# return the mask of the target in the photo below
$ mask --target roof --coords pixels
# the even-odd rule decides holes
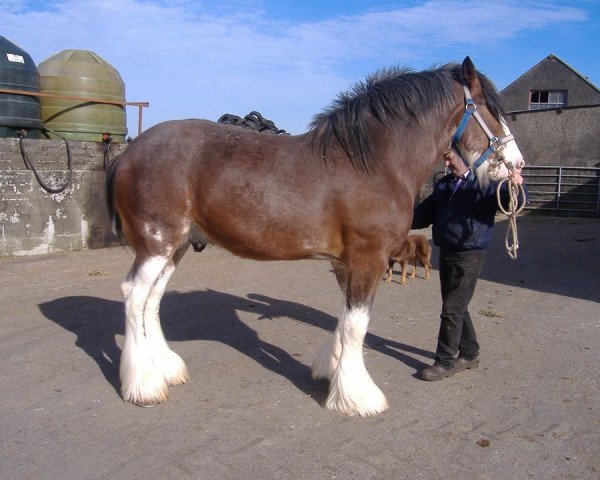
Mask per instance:
[[[509,88],[520,79],[531,71],[535,69],[542,63],[547,60],[554,60],[559,62],[573,72],[573,73],[599,93],[600,93],[600,88],[590,81],[589,78],[579,72],[554,54],[550,54],[528,70],[521,75],[501,91],[507,90]]]

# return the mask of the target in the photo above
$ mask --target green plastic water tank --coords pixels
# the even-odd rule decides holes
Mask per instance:
[[[28,138],[39,138],[42,125],[40,102],[38,98],[26,95],[0,93],[0,137],[14,137],[23,129],[28,130]],[[40,92],[40,77],[35,64],[29,55],[22,49],[2,36],[0,36],[0,89],[7,89],[36,92]]]
[[[116,69],[94,52],[81,50],[65,50],[41,62],[38,67],[42,92],[56,95],[121,102],[125,102],[125,85],[120,75]],[[99,103],[87,100],[77,100],[49,97],[41,97],[41,113],[46,128],[56,132],[68,140],[89,141],[101,142],[103,133],[110,133],[114,142],[123,143],[127,135],[125,106],[121,105]],[[49,132],[45,135],[56,140],[56,136]]]

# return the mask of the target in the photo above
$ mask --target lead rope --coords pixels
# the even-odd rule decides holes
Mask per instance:
[[[517,223],[516,219],[518,214],[524,209],[526,202],[524,188],[522,184],[518,185],[512,181],[512,177],[509,177],[502,180],[498,185],[496,193],[499,210],[508,217],[509,221],[505,238],[505,247],[509,257],[516,261],[517,257],[517,251],[519,247],[517,227]],[[504,209],[500,197],[500,190],[503,184],[508,181],[509,203],[507,209]],[[519,195],[522,195],[523,203],[519,208],[518,203]],[[510,243],[512,239],[512,244]]]

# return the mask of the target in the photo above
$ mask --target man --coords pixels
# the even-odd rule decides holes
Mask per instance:
[[[437,381],[467,369],[478,368],[479,345],[468,309],[479,276],[484,265],[486,250],[490,241],[497,208],[496,183],[492,182],[486,187],[481,187],[476,176],[472,175],[468,167],[459,155],[452,149],[443,156],[449,173],[438,181],[431,195],[415,208],[412,229],[420,229],[433,225],[432,234],[434,244],[440,248],[439,270],[442,300],[441,322],[434,364],[420,371],[420,378],[429,381]],[[513,181],[521,185],[523,181],[518,167],[513,173]]]

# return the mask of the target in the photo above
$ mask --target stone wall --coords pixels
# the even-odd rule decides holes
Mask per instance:
[[[73,165],[72,184],[61,193],[52,194],[45,191],[40,185],[31,170],[26,167],[17,138],[0,138],[0,257],[31,255],[109,246],[116,243],[106,205],[105,194],[104,147],[103,143],[69,141]],[[64,141],[24,139],[24,146],[26,153],[45,182],[52,187],[60,186],[67,176],[67,155]],[[112,144],[109,153],[109,160],[125,149],[126,144]]]

